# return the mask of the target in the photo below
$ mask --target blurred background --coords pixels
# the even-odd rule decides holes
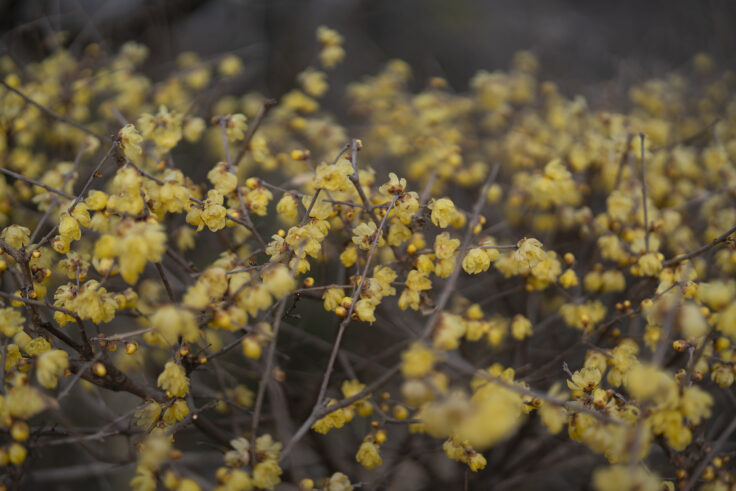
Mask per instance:
[[[248,77],[241,80],[245,90],[257,90],[275,98],[294,87],[296,75],[315,60],[317,45],[314,39],[315,28],[323,24],[337,29],[345,36],[348,58],[333,77],[333,87],[377,71],[389,58],[403,58],[415,69],[415,84],[423,85],[428,76],[444,76],[457,91],[463,91],[476,70],[506,68],[513,53],[521,49],[531,50],[542,60],[542,79],[553,79],[568,93],[614,97],[629,83],[684,67],[699,50],[711,53],[721,67],[731,68],[736,61],[736,34],[732,31],[736,17],[736,2],[725,0],[624,0],[615,2],[582,0],[519,0],[512,2],[471,0],[25,0],[0,0],[0,31],[2,50],[20,61],[36,59],[49,49],[49,33],[64,31],[72,49],[79,51],[89,42],[98,42],[112,51],[128,40],[140,41],[152,49],[146,70],[153,79],[162,78],[174,65],[175,56],[182,51],[194,51],[204,59],[232,51],[246,60]],[[333,93],[333,103],[339,104],[339,93]],[[608,88],[601,92],[601,82]]]

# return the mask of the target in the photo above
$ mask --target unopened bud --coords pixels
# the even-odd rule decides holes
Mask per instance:
[[[99,377],[103,377],[106,376],[107,372],[106,368],[104,364],[100,362],[98,362],[93,365],[92,370],[95,375]]]

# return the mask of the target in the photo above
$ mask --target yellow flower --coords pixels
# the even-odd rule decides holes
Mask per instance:
[[[163,338],[169,345],[174,346],[178,341],[180,335],[184,342],[194,342],[199,339],[200,333],[195,316],[189,311],[173,305],[166,305],[156,310],[156,311],[150,319],[151,325]]]
[[[365,299],[360,299],[356,304],[354,310],[357,315],[359,320],[371,323],[375,322],[375,317],[374,312],[376,305],[372,301]]]
[[[336,307],[340,305],[345,295],[344,289],[340,288],[330,288],[325,290],[322,296],[324,300],[324,306],[325,310],[330,311],[334,311]]]
[[[678,385],[673,377],[657,367],[653,365],[641,364],[631,368],[626,375],[625,384],[627,389],[632,396],[641,402],[652,402],[656,403],[658,407],[669,407],[677,402],[679,397],[678,392]]]
[[[0,310],[0,332],[7,337],[10,338],[22,330],[25,322],[25,319],[20,312],[13,308],[4,308]]]
[[[166,363],[166,364],[164,369],[158,378],[157,382],[158,386],[167,392],[167,396],[172,397],[183,397],[189,392],[189,380],[186,376],[184,368],[174,362],[170,361]]]
[[[443,350],[453,350],[458,348],[460,343],[461,338],[466,334],[466,326],[462,321],[460,316],[443,312],[440,316],[439,320],[435,327],[433,334],[433,346],[438,349]]]
[[[170,407],[166,409],[162,418],[165,424],[172,425],[179,421],[183,420],[189,413],[189,408],[185,400],[181,399],[177,399]]]
[[[597,469],[593,474],[593,485],[596,491],[660,491],[662,488],[660,479],[655,475],[650,473],[641,466],[633,467],[625,463],[625,465],[613,465],[609,467],[601,468]]]
[[[542,248],[542,244],[537,239],[531,238],[524,238],[518,242],[517,249],[513,254],[514,261],[523,266],[531,268],[541,261],[545,258],[545,254]]]
[[[338,162],[332,165],[324,162],[320,163],[317,168],[314,183],[315,188],[320,189],[324,189],[330,191],[342,191],[351,187],[351,183],[349,177],[353,172],[353,168],[351,162],[345,159],[340,159]]]
[[[564,288],[568,288],[579,285],[579,281],[575,271],[571,269],[567,269],[559,278],[559,282]]]
[[[288,268],[284,264],[280,264],[263,273],[263,285],[277,300],[282,298],[296,289],[297,285],[296,281]]]
[[[456,239],[451,239],[449,233],[444,232],[436,236],[434,246],[435,256],[439,259],[448,259],[452,258],[456,250],[460,245],[460,240]]]
[[[363,222],[353,229],[353,233],[352,242],[357,245],[360,249],[365,250],[371,249],[373,243],[376,238],[377,230],[376,223],[372,222]],[[378,237],[378,247],[385,245],[385,241],[382,237]]]
[[[12,247],[19,249],[28,245],[30,238],[31,231],[27,228],[19,225],[10,225],[2,230],[0,237]]]
[[[530,321],[525,317],[519,314],[517,314],[512,321],[511,328],[513,337],[518,340],[522,340],[532,335],[532,325]]]
[[[77,292],[72,288],[72,284],[63,285],[58,288],[54,295],[55,301],[55,305],[64,307],[74,311],[78,314],[81,319],[89,319],[96,323],[103,322],[110,322],[114,317],[115,311],[118,307],[114,294],[110,293],[95,280],[89,280],[82,285]],[[72,319],[60,312],[55,312],[55,319],[62,325]]]
[[[167,152],[176,146],[182,137],[182,114],[175,112],[169,112],[166,106],[160,105],[156,115],[145,113],[138,119],[137,124],[140,129],[143,136],[148,139],[153,140],[157,147],[160,151]]]
[[[279,214],[279,218],[286,223],[294,223],[298,217],[298,199],[294,193],[285,193],[276,205],[276,212]]]
[[[391,216],[395,215],[403,225],[410,225],[413,217],[419,209],[419,197],[417,193],[412,191],[402,195],[397,199],[396,199],[394,207],[391,212]],[[393,183],[386,191],[390,189],[398,189]],[[398,186],[402,187],[403,177]],[[424,246],[422,245],[417,247],[418,249]],[[391,184],[391,180],[390,182],[386,184]]]
[[[263,458],[278,461],[282,447],[283,447],[282,443],[273,440],[273,438],[269,433],[256,438],[256,452],[259,458]]]
[[[326,73],[309,68],[297,76],[298,80],[305,92],[311,96],[319,98],[324,95],[329,88],[329,86],[326,80]]]
[[[263,186],[259,186],[249,192],[244,196],[244,200],[251,213],[260,216],[267,216],[267,205],[272,200],[273,196],[271,192]]]
[[[460,441],[467,440],[473,449],[484,450],[505,439],[514,432],[522,420],[521,408],[523,404],[520,396],[510,390],[496,385],[491,382],[480,387],[472,397],[469,414],[461,419],[455,430],[455,435]]]
[[[246,115],[238,113],[238,114],[229,115],[225,117],[226,122],[225,127],[226,137],[229,142],[233,142],[241,140],[244,138],[247,127],[246,122]]]
[[[596,324],[604,319],[606,312],[606,308],[599,300],[594,301],[589,301],[582,304],[565,304],[560,307],[560,313],[566,323],[570,326],[579,329],[592,329]]]
[[[29,385],[17,385],[6,392],[5,401],[5,411],[9,413],[11,417],[27,420],[42,411],[46,405],[40,391]]]
[[[432,285],[431,280],[427,277],[429,273],[416,270],[411,270],[408,274],[406,282],[407,287],[413,290],[426,290],[430,289]]]
[[[213,232],[223,229],[226,225],[226,219],[227,211],[222,204],[224,201],[222,194],[215,189],[208,191],[207,199],[204,202],[204,208],[202,209],[195,205],[191,206],[186,218],[187,223],[196,226],[199,232],[206,226]]]
[[[477,274],[488,270],[491,264],[491,260],[485,250],[480,248],[473,248],[467,252],[462,261],[462,266],[465,271],[470,274]]]
[[[193,143],[199,140],[202,134],[206,127],[205,121],[201,118],[195,117],[190,117],[185,120],[182,130],[184,138],[189,142]]]
[[[391,172],[389,174],[389,181],[378,188],[380,192],[384,194],[395,195],[401,195],[404,193],[406,186],[406,179],[404,178],[399,179],[395,173]]]
[[[89,209],[97,211],[98,210],[104,210],[107,205],[108,197],[106,193],[98,190],[91,190],[88,195],[85,201]]]
[[[281,482],[280,477],[282,470],[279,466],[277,460],[271,459],[267,459],[255,465],[253,472],[253,484],[258,488],[271,490]]]
[[[690,386],[683,389],[681,404],[682,414],[694,423],[693,424],[698,425],[702,421],[711,416],[711,407],[714,401],[712,396],[697,386]]]
[[[220,61],[218,66],[218,70],[221,75],[225,77],[230,77],[234,76],[243,71],[243,63],[241,59],[236,55],[228,54],[223,57]]]
[[[13,368],[22,360],[22,355],[19,348],[17,344],[12,343],[7,345],[6,353],[5,358],[5,365],[4,365],[6,372],[10,371]]]
[[[476,472],[486,467],[486,459],[479,453],[473,450],[468,441],[458,442],[454,438],[450,438],[443,443],[443,449],[448,457],[454,460],[467,464],[471,471]]]
[[[487,464],[485,457],[481,453],[473,452],[468,458],[467,463],[469,468],[472,472],[476,472],[485,468]]]
[[[230,172],[225,162],[219,162],[211,169],[207,175],[208,180],[215,186],[215,188],[218,192],[224,195],[228,194],[235,190],[237,186],[237,179],[236,175]]]
[[[382,459],[378,450],[378,446],[370,441],[365,441],[360,446],[355,458],[358,463],[359,463],[365,468],[369,470],[382,464]]]
[[[340,472],[336,472],[331,475],[325,484],[325,488],[328,491],[353,491],[354,487],[350,482],[349,478],[344,474]]]
[[[165,177],[165,183],[158,189],[158,200],[160,203],[160,208],[169,213],[179,213],[187,209],[189,205],[189,199],[191,195],[191,191],[182,184],[183,177],[180,171],[170,170]],[[154,206],[159,205],[156,202]]]
[[[62,213],[60,219],[59,230],[59,234],[63,237],[68,240],[79,240],[81,237],[81,231],[79,227],[79,224],[75,218],[66,213]]]
[[[547,428],[550,433],[555,434],[559,433],[568,418],[566,411],[562,407],[546,402],[539,408],[539,415],[542,422]],[[556,383],[549,391],[549,396],[556,398],[560,395],[559,383]]]
[[[342,408],[331,412],[314,423],[311,428],[315,431],[321,434],[326,434],[331,428],[340,428],[352,419],[353,415],[353,412],[351,408]],[[337,401],[333,399],[327,400],[327,407],[334,405]]]
[[[136,425],[145,428],[151,428],[158,420],[162,409],[160,404],[154,401],[149,401],[138,408],[134,414],[134,420]]]
[[[441,228],[445,228],[452,222],[457,211],[455,208],[454,204],[450,199],[442,198],[429,203],[431,211],[430,217],[433,224]]]
[[[436,360],[435,356],[432,350],[425,346],[422,342],[416,341],[405,351],[401,355],[402,362],[401,367],[402,375],[406,378],[418,378],[422,377],[431,371]]]
[[[115,243],[115,254],[119,260],[120,274],[125,281],[130,284],[135,284],[147,261],[154,262],[159,262],[164,254],[167,237],[161,224],[148,221],[142,222],[135,222],[131,220],[124,220],[117,226],[116,233],[118,239]]]
[[[27,454],[26,448],[22,445],[16,442],[9,444],[8,451],[8,458],[11,464],[19,466],[25,461]]]
[[[317,40],[322,45],[322,49],[320,52],[320,59],[323,66],[327,68],[332,68],[342,61],[345,55],[344,50],[341,45],[343,41],[342,36],[336,31],[325,26],[320,26],[317,30]]]
[[[638,260],[637,264],[638,268],[632,268],[632,273],[635,274],[645,276],[652,276],[656,277],[662,269],[662,265],[663,257],[661,253],[650,252],[642,255]]]
[[[126,124],[118,133],[118,137],[120,141],[120,146],[126,158],[135,163],[138,163],[143,153],[143,150],[140,144],[143,140],[143,136],[140,135],[133,124]]]
[[[37,359],[37,371],[36,375],[39,383],[43,386],[49,389],[55,388],[58,383],[58,376],[62,374],[69,367],[68,357],[68,353],[62,350],[48,350],[41,354]]]
[[[574,371],[572,378],[567,381],[567,385],[571,390],[576,391],[589,393],[593,391],[600,383],[602,375],[600,371],[596,368],[583,368],[575,372]]]
[[[240,437],[230,441],[230,446],[234,449],[227,452],[224,457],[225,462],[230,466],[237,467],[244,465],[247,465],[250,459],[250,441],[246,438]]]

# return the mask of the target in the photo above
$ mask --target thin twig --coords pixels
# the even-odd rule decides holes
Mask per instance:
[[[645,234],[645,246],[647,254],[650,250],[650,243],[649,238],[650,234],[648,217],[647,194],[645,159],[645,135],[643,132],[639,134],[640,138],[641,152],[641,176],[642,200]]]
[[[461,270],[461,265],[463,257],[461,253],[458,253],[455,266],[445,285],[432,315],[426,324],[421,336],[422,339],[427,338],[431,333],[444,308],[449,300],[452,294]],[[491,171],[490,175],[481,189],[480,194],[474,206],[471,217],[468,222],[466,232],[460,247],[461,251],[467,249],[473,234],[474,225],[477,221],[486,198],[487,191],[495,179],[500,169],[500,164],[496,164]]]
[[[295,433],[286,445],[280,455],[280,461],[282,461],[290,454],[294,447],[298,442],[304,436],[315,421],[337,410],[348,406],[369,395],[387,383],[394,376],[399,373],[400,367],[397,365],[386,372],[381,376],[358,393],[348,398],[343,399],[329,406],[316,406],[310,415]]]
[[[36,237],[43,227],[53,211],[60,201],[58,195],[49,206],[31,234],[29,242],[33,243]],[[83,142],[82,146],[76,155],[71,169],[63,175],[64,176],[61,187],[63,189],[75,173],[81,161],[82,154],[87,150],[87,144]]]
[[[88,369],[101,357],[103,353],[102,351],[98,351],[92,359],[91,359],[77,372],[69,383],[57,398],[57,402],[59,402],[68,395],[76,383],[81,377],[84,372]]]
[[[736,431],[736,418],[734,418],[723,432],[716,442],[712,445],[711,449],[703,459],[698,464],[691,474],[683,491],[689,491],[694,488],[695,485],[706,467],[711,461],[713,457],[723,446],[734,431]]]
[[[359,175],[357,163],[358,147],[358,142],[357,138],[352,140],[351,160],[353,168],[353,172],[349,177],[360,197],[364,210],[373,220],[376,224],[380,223],[378,217],[373,209],[370,205],[370,201],[367,197],[361,185]]]
[[[226,157],[227,170],[236,177],[236,191],[240,207],[240,211],[243,219],[246,223],[246,227],[250,230],[263,250],[265,251],[267,247],[263,239],[255,228],[250,216],[250,214],[245,204],[240,185],[237,182],[237,174],[236,169],[231,160],[230,155],[229,146],[227,141],[226,128],[227,120],[221,117],[220,122],[224,150]]]
[[[249,149],[252,138],[268,113],[278,102],[274,99],[266,100],[251,124],[249,125],[240,148],[233,162],[233,165],[236,169]]]
[[[144,334],[153,330],[153,328],[145,328],[125,333],[102,337],[103,336],[99,336],[90,338],[90,341],[105,341],[109,342],[114,341],[118,341],[132,337],[135,337]]]
[[[31,178],[27,177],[8,169],[0,167],[0,173],[8,175],[17,179],[25,182],[42,188],[48,191],[63,197],[67,199],[75,199],[75,196],[53,187]]]
[[[633,141],[633,134],[629,133],[627,136],[624,152],[622,154],[620,159],[617,172],[614,183],[613,190],[617,189],[621,181],[624,166],[629,155],[632,139]]]
[[[153,263],[154,264],[164,285],[170,300],[174,303],[176,301],[175,296],[169,281],[162,266],[160,262]]]
[[[717,238],[695,250],[670,259],[663,262],[664,267],[672,266],[684,261],[694,258],[706,252],[721,243],[726,241],[732,234],[736,232],[736,226],[732,226],[729,230],[717,237]]]
[[[295,444],[306,432],[311,427],[312,423],[321,417],[321,409],[339,351],[345,330],[352,319],[353,312],[370,267],[378,242],[381,237],[381,233],[391,209],[395,203],[398,196],[395,195],[387,212],[381,221],[374,238],[368,258],[359,283],[353,294],[351,304],[346,316],[340,324],[338,330],[322,380],[316,402],[309,416],[292,438],[281,455],[282,460],[292,449]],[[333,405],[327,412],[328,413],[338,408]]]
[[[8,89],[21,97],[26,101],[36,107],[49,116],[57,120],[73,127],[83,132],[96,138],[101,141],[112,141],[111,137],[99,134],[89,129],[84,126],[69,119],[63,116],[40,104],[19,90],[10,85],[2,79],[0,79],[0,83]]]
[[[278,334],[286,303],[287,296],[281,299],[278,307],[274,316],[273,335],[266,358],[266,363],[259,384],[255,402],[251,427],[251,440],[252,462],[256,463],[256,446],[255,442],[257,437],[261,411],[265,394],[265,390],[270,378],[272,377],[273,363],[275,355]]]

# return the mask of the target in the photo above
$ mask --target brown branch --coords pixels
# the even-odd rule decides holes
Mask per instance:
[[[689,491],[694,488],[695,485],[703,472],[714,456],[723,446],[734,431],[736,431],[736,418],[734,418],[722,433],[718,439],[712,446],[710,450],[702,460],[698,464],[695,469],[691,474],[689,479],[686,484],[683,491]]]
[[[84,198],[87,191],[91,185],[95,178],[99,178],[99,171],[110,156],[119,143],[115,140],[105,155],[96,166],[88,178],[79,194],[73,198],[74,200],[67,210],[68,213],[72,213],[77,204]],[[39,242],[35,247],[34,250],[38,250],[51,239],[58,229],[58,224],[56,224]]]
[[[249,149],[251,141],[255,133],[269,112],[278,102],[274,99],[266,100],[251,124],[249,125],[240,148],[233,162],[233,167],[237,168],[243,158]]]
[[[617,172],[614,183],[613,190],[617,189],[620,183],[622,177],[623,171],[624,166],[629,155],[631,143],[634,135],[631,133],[627,134],[627,138],[624,151],[621,156],[619,163]]]
[[[237,181],[237,172],[230,158],[230,153],[226,135],[226,127],[227,121],[221,117],[220,122],[224,151],[226,156],[226,160],[228,171],[236,177],[236,192],[240,206],[240,210],[247,227],[255,237],[263,251],[265,251],[267,247],[263,239],[255,228],[243,198],[241,188]]]
[[[444,308],[449,300],[454,290],[455,285],[462,269],[461,265],[463,258],[462,252],[459,251],[453,271],[446,283],[432,315],[426,324],[421,336],[422,339],[427,338],[431,333]],[[473,229],[478,219],[481,210],[486,200],[486,195],[488,189],[494,181],[500,169],[500,164],[496,164],[491,171],[490,175],[481,189],[480,194],[474,206],[471,217],[468,221],[466,232],[460,247],[460,251],[467,249],[473,235]]]
[[[48,191],[68,199],[74,199],[75,196],[31,178],[29,178],[20,174],[5,168],[0,167],[0,173],[8,175],[17,179],[25,182],[42,188]]]
[[[345,331],[351,321],[355,306],[368,273],[378,242],[381,237],[381,233],[391,209],[399,196],[395,195],[387,212],[381,221],[377,231],[359,283],[353,294],[351,304],[346,316],[340,324],[338,330],[322,380],[316,402],[309,416],[292,438],[281,455],[282,460],[293,448],[297,441],[303,437],[311,426],[313,422],[317,420],[324,409],[322,406],[338,354]],[[385,382],[394,374],[392,373],[387,377],[378,380]],[[333,404],[325,414],[337,409]]]
[[[645,150],[644,146],[645,142],[645,134],[640,132],[641,160],[641,177],[642,199],[645,234],[645,245],[646,253],[650,252],[650,243],[649,239],[650,235],[648,215],[647,196],[646,174],[645,161]]]
[[[663,266],[667,267],[675,265],[698,256],[706,252],[721,243],[726,241],[729,237],[731,235],[736,232],[736,226],[733,226],[727,231],[716,238],[709,243],[704,245],[697,249],[688,253],[672,258],[663,262]]]
[[[376,224],[380,222],[375,212],[371,206],[371,204],[362,187],[359,176],[357,163],[358,147],[358,139],[352,139],[351,160],[353,168],[353,173],[349,177],[350,180],[358,193],[362,203],[364,211],[371,217]]]
[[[53,211],[60,202],[58,195],[49,206],[35,228],[30,237],[30,242],[33,243]],[[64,176],[61,187],[63,189],[75,173],[79,165],[83,153],[87,150],[88,146],[85,141],[77,153],[74,160],[72,167],[69,171],[64,174]]]
[[[256,463],[256,446],[255,442],[257,437],[260,418],[265,392],[270,377],[272,377],[273,363],[275,355],[278,334],[288,295],[280,300],[274,317],[274,321],[272,338],[266,358],[266,363],[259,384],[254,407],[251,425],[251,442],[252,462]]]
[[[111,137],[102,135],[95,132],[78,123],[71,120],[63,116],[40,104],[19,90],[10,85],[2,79],[0,79],[0,84],[4,86],[9,90],[21,97],[27,102],[39,109],[44,113],[53,118],[63,123],[71,126],[87,134],[96,138],[101,141],[112,141]]]
[[[172,288],[163,268],[160,262],[154,263],[158,273],[167,292],[168,297],[172,302],[176,301]]]
[[[106,370],[106,374],[102,377],[95,374],[87,367],[87,363],[81,363],[78,361],[70,361],[70,369],[73,373],[82,372],[82,378],[100,387],[117,392],[127,392],[137,396],[144,400],[149,399],[159,402],[166,402],[166,396],[162,393],[148,386],[140,385],[132,380],[115,366],[107,362],[102,362]]]
[[[310,415],[304,422],[286,445],[280,455],[280,461],[284,461],[287,456],[292,452],[295,446],[307,432],[314,422],[332,412],[348,406],[369,395],[387,383],[394,376],[400,372],[400,366],[396,365],[381,376],[358,393],[348,398],[343,399],[334,404],[327,406],[315,407]]]

